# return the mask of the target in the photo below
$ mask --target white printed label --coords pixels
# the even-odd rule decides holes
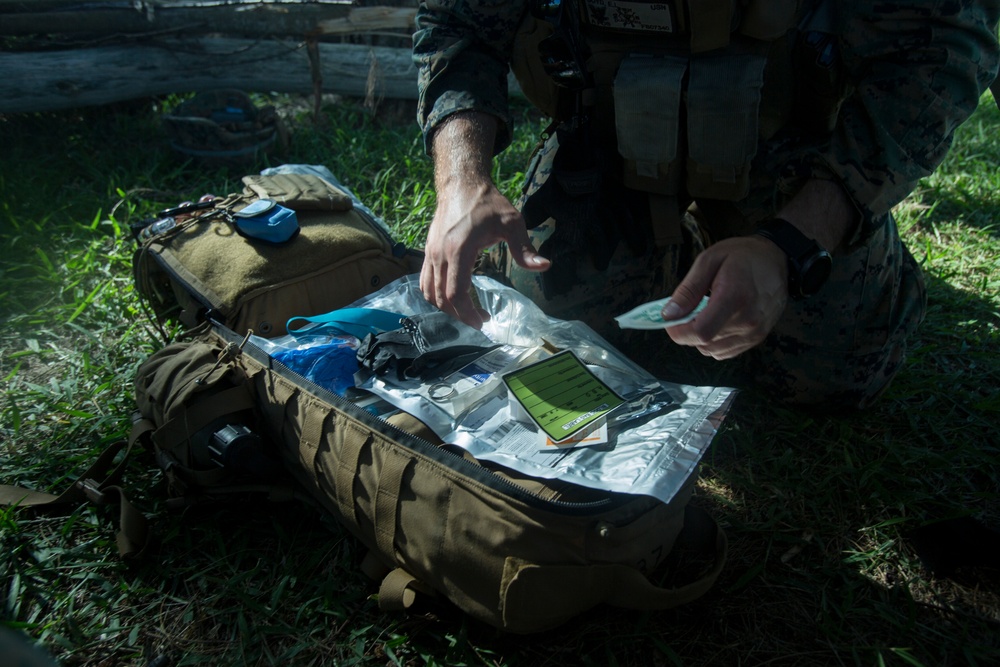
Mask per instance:
[[[587,0],[586,5],[590,22],[597,27],[623,30],[660,32],[671,33],[675,31],[670,5],[666,3],[644,2],[632,2],[625,0]]]

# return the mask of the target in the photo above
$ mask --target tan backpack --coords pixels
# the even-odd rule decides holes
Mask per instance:
[[[136,432],[148,435],[177,495],[189,498],[255,487],[242,471],[228,471],[218,466],[198,467],[198,435],[232,420],[246,425],[266,439],[267,455],[281,460],[272,482],[287,470],[298,485],[371,550],[361,568],[380,581],[378,600],[383,610],[402,610],[412,605],[419,595],[444,596],[475,618],[509,632],[525,633],[549,629],[602,602],[630,609],[667,609],[703,596],[719,575],[725,560],[726,538],[706,513],[689,505],[698,474],[692,474],[668,504],[647,496],[608,492],[514,474],[497,465],[481,464],[465,452],[443,443],[419,421],[403,412],[385,421],[339,396],[310,383],[274,361],[251,342],[223,327],[212,327],[189,342],[170,345],[152,356],[139,370],[136,381],[137,402],[143,415]],[[682,553],[703,557],[701,574],[676,587],[654,583],[672,574],[665,565]]]

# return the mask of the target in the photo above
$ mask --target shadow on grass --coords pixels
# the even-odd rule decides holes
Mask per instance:
[[[822,645],[839,659],[868,655],[865,650],[909,649],[922,664],[990,662],[1000,658],[1000,582],[995,571],[961,567],[952,580],[935,579],[923,568],[906,537],[911,529],[939,519],[971,516],[1000,529],[1000,419],[1000,360],[994,303],[984,296],[956,289],[943,280],[928,275],[929,314],[912,342],[909,360],[884,397],[868,411],[846,416],[816,416],[778,408],[752,393],[743,394],[705,461],[706,497],[730,528],[735,548],[728,576],[739,595],[719,602],[739,616],[760,605],[752,597],[773,601],[775,616],[755,614],[772,638],[792,652]],[[799,623],[812,630],[812,636],[789,630]]]
[[[939,224],[957,223],[987,232],[996,238],[1000,238],[1000,200],[995,195],[997,191],[993,191],[993,198],[981,192],[959,190],[960,186],[951,186],[947,189],[939,188],[920,191],[919,196],[921,202],[918,206],[927,211],[921,215],[917,225],[921,229],[932,234]],[[995,163],[998,174],[1000,174],[1000,153]],[[1000,188],[1000,180],[996,185]]]

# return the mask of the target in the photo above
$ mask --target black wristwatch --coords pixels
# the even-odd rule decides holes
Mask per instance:
[[[814,240],[806,236],[787,220],[775,218],[759,226],[755,234],[768,239],[778,246],[787,256],[789,295],[794,298],[804,298],[816,293],[828,279],[832,268],[832,256]]]

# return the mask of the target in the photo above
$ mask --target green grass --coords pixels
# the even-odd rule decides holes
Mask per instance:
[[[822,418],[778,408],[749,393],[742,395],[706,458],[697,502],[715,512],[731,538],[731,558],[720,582],[707,597],[679,611],[640,613],[601,608],[541,637],[505,637],[468,619],[445,604],[430,604],[411,615],[381,614],[371,596],[378,589],[357,570],[365,549],[321,512],[300,505],[168,510],[162,503],[163,480],[154,463],[141,455],[131,463],[124,484],[153,522],[159,541],[147,560],[128,566],[115,555],[113,515],[101,507],[80,506],[67,518],[0,509],[0,595],[3,623],[29,636],[67,665],[142,665],[162,655],[175,665],[727,665],[731,664],[990,665],[1000,660],[1000,582],[995,570],[963,569],[950,581],[924,572],[905,535],[931,519],[968,515],[1000,527],[1000,113],[987,95],[943,167],[896,210],[904,237],[927,274],[930,307],[903,372],[877,406],[862,414]],[[164,341],[146,319],[131,286],[129,222],[188,198],[239,189],[239,177],[273,163],[325,164],[412,245],[420,245],[434,206],[430,167],[409,104],[387,104],[375,115],[352,103],[327,103],[317,120],[308,112],[309,101],[279,98],[292,135],[287,152],[245,167],[211,167],[182,161],[170,151],[157,121],[158,103],[145,101],[114,108],[0,117],[0,422],[0,482],[56,492],[67,486],[106,445],[127,433],[132,409],[131,382],[136,366]],[[496,163],[504,191],[513,196],[542,121],[523,112],[514,148]]]

